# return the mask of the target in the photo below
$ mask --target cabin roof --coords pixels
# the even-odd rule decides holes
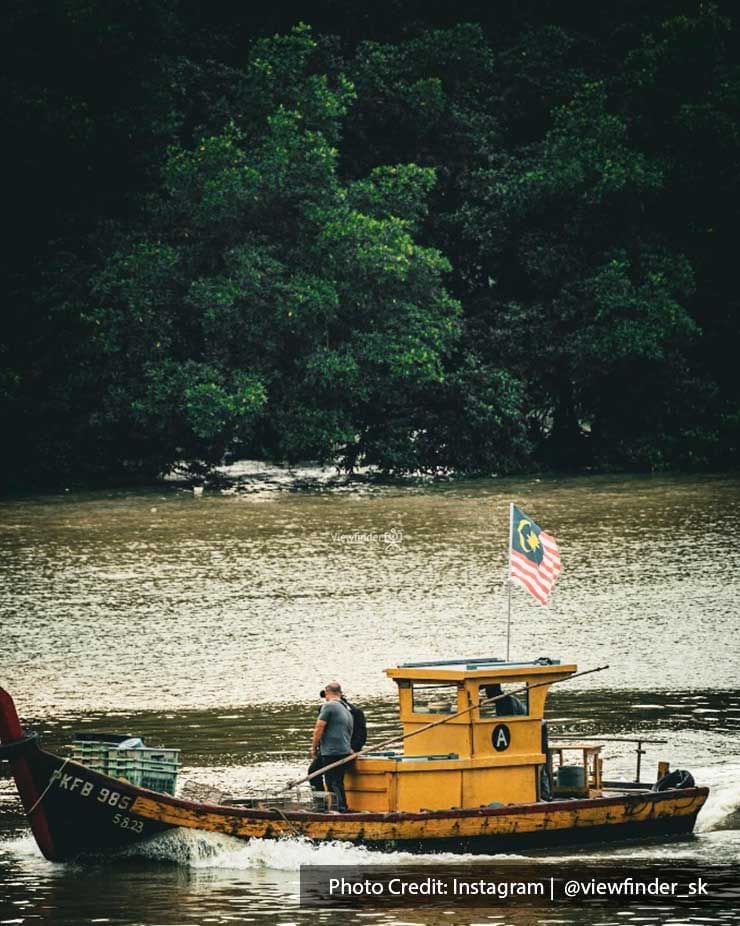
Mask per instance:
[[[561,664],[560,660],[542,657],[532,660],[507,661],[496,657],[476,657],[401,663],[399,666],[385,669],[386,674],[393,679],[455,681],[478,678],[482,680],[499,679],[513,679],[538,675],[546,676],[551,675],[563,676],[573,673],[577,670],[576,664]]]

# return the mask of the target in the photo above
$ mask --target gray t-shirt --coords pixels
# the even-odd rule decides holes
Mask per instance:
[[[351,752],[351,739],[353,728],[353,718],[350,710],[341,700],[332,700],[325,703],[320,710],[318,719],[326,722],[326,726],[321,737],[319,750],[322,755],[345,755]]]

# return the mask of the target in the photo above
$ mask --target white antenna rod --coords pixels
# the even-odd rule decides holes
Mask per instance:
[[[510,503],[510,512],[508,542],[508,573],[507,577],[508,591],[508,605],[507,628],[506,661],[509,662],[510,654],[511,615],[511,555],[513,535],[513,503]]]

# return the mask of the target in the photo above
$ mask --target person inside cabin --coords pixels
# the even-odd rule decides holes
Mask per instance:
[[[324,692],[325,702],[320,711],[313,732],[311,748],[312,761],[309,769],[309,773],[326,767],[352,754],[351,742],[353,727],[353,719],[349,706],[343,701],[341,687],[338,682],[330,682],[325,687]],[[329,770],[323,775],[326,787],[334,796],[335,808],[338,812],[348,812],[344,784],[344,776],[347,765],[345,764]],[[315,787],[313,783],[323,776],[319,776],[311,781],[316,790],[323,790],[323,787]]]
[[[496,683],[483,686],[483,690],[487,699],[496,698],[500,698],[491,706],[495,708],[496,716],[514,716],[527,714],[527,709],[522,701],[514,695],[508,694],[500,697],[503,693],[500,683]]]

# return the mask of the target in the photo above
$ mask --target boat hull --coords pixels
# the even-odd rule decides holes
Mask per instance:
[[[222,834],[242,839],[305,838],[317,842],[336,840],[390,851],[490,853],[690,833],[709,790],[705,788],[678,789],[665,792],[638,792],[591,799],[545,802],[479,809],[397,813],[328,814],[297,811],[258,810],[187,801],[135,786],[42,750],[35,740],[29,740],[9,756],[23,804],[43,854],[52,861],[66,861],[86,855],[121,850],[149,840],[166,831],[179,828]]]

